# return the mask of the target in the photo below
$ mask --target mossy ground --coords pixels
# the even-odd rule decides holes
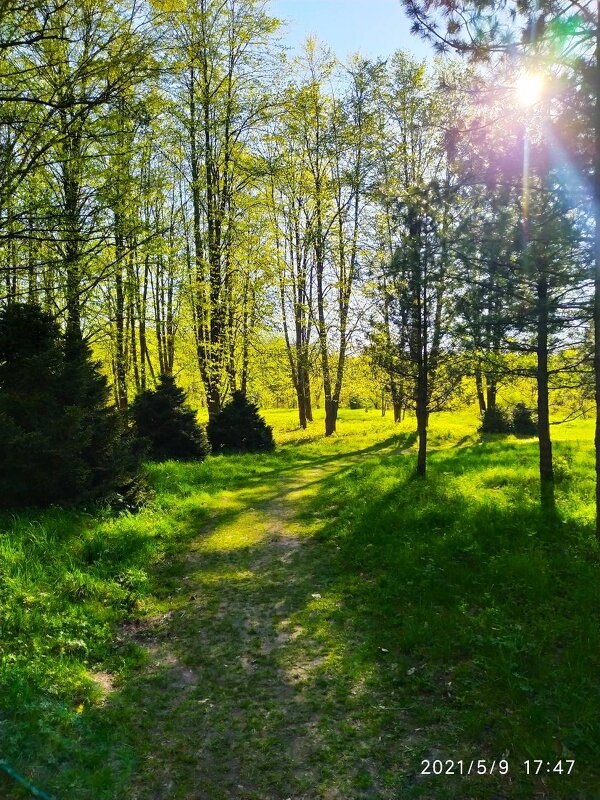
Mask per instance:
[[[465,412],[432,416],[428,480],[414,478],[414,420],[398,425],[374,411],[342,411],[338,435],[324,440],[320,419],[306,432],[298,431],[293,411],[268,412],[280,447],[273,455],[217,457],[198,465],[173,462],[147,466],[155,497],[139,514],[89,514],[59,510],[2,517],[0,756],[59,798],[74,800],[283,800],[437,798],[597,798],[600,778],[599,561],[593,530],[592,423],[584,421],[554,428],[557,479],[555,511],[539,504],[535,440],[478,436],[475,415]],[[497,759],[509,760],[509,777],[420,777],[421,759]],[[575,758],[573,774],[546,773],[546,762]],[[9,800],[28,796],[9,779],[0,778],[0,796]],[[522,761],[544,759],[543,775],[527,778]]]

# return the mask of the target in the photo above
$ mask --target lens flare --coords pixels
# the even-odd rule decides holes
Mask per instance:
[[[525,72],[518,79],[515,87],[515,91],[518,102],[524,106],[532,106],[541,100],[544,88],[544,81],[541,75],[534,73],[529,73]]]

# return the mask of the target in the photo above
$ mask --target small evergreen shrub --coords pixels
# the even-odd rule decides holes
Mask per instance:
[[[271,428],[259,414],[258,407],[247,399],[244,394],[238,391],[234,393],[232,398],[215,417],[208,422],[207,433],[214,452],[268,452],[274,450],[275,444]]]
[[[485,433],[511,433],[511,422],[505,410],[497,407],[492,409],[487,408],[483,415],[482,422],[479,431]]]
[[[516,435],[531,436],[537,435],[537,423],[532,410],[522,403],[518,403],[513,410],[512,419],[512,430]]]
[[[106,405],[109,394],[107,382],[92,359],[89,347],[78,332],[63,337],[53,318],[33,304],[11,304],[0,311],[0,484],[0,504],[4,507],[41,506],[68,501],[93,500],[119,492],[127,493],[133,484],[140,465],[141,456],[117,411]]]
[[[556,483],[563,483],[572,480],[573,476],[573,464],[572,453],[568,452],[564,454],[553,457],[553,468],[554,478]]]
[[[203,460],[210,452],[210,445],[203,427],[198,424],[195,412],[187,405],[185,392],[177,386],[173,377],[162,375],[155,391],[147,390],[138,395],[132,406],[132,414],[137,435],[149,443],[148,455],[152,460],[161,461],[172,459],[187,460]]]
[[[349,398],[348,403],[348,407],[353,410],[363,409],[366,411],[374,407],[376,408],[378,407],[376,403],[374,404],[370,398],[366,397],[356,394],[352,394]]]

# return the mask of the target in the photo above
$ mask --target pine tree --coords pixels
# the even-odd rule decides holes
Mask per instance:
[[[257,406],[248,400],[242,392],[234,392],[231,401],[225,405],[219,414],[209,421],[207,432],[214,452],[250,452],[271,451],[275,448],[275,444],[272,433],[272,429],[259,414]]]
[[[0,454],[0,503],[4,506],[36,505],[57,500],[61,496],[62,452],[57,447],[59,437],[57,429],[61,415],[59,394],[62,359],[58,328],[49,315],[42,314],[34,307],[11,304],[0,313]]]
[[[106,405],[109,392],[106,381],[91,358],[89,347],[77,333],[63,337],[58,326],[51,316],[34,305],[11,304],[0,312],[0,495],[0,504],[6,507],[25,506],[40,506],[66,501],[88,500],[106,496],[131,484],[139,466],[139,453],[134,447],[117,412]]]
[[[532,437],[538,433],[538,424],[535,418],[532,409],[528,408],[525,404],[520,402],[514,407],[512,415],[512,432],[518,435]]]
[[[506,411],[502,408],[495,405],[484,410],[482,417],[482,422],[479,431],[483,433],[490,433],[507,434],[511,432],[511,421],[508,416]]]
[[[203,460],[210,452],[210,446],[204,430],[197,422],[195,412],[187,405],[185,392],[177,386],[173,377],[168,375],[162,375],[155,391],[147,390],[138,395],[132,407],[132,411],[137,435],[150,443],[149,456],[155,460],[182,459]]]
[[[125,418],[113,407],[108,405],[110,390],[106,379],[100,371],[100,363],[93,361],[89,345],[83,338],[78,330],[68,331],[64,339],[64,363],[61,382],[61,399],[65,417],[65,436],[62,448],[66,451],[70,469],[64,483],[69,488],[68,497],[101,497],[117,491],[127,490],[139,469],[144,449],[128,429]]]

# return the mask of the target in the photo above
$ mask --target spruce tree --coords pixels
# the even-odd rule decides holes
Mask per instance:
[[[533,437],[538,433],[538,424],[536,419],[532,410],[523,403],[517,403],[512,414],[512,432],[518,435]]]
[[[0,311],[0,476],[0,504],[5,507],[40,506],[66,501],[96,499],[127,488],[131,484],[139,466],[140,457],[125,429],[118,413],[106,405],[109,392],[106,381],[91,358],[89,347],[77,333],[63,337],[56,322],[34,304],[12,304]]]
[[[57,447],[61,437],[62,410],[60,400],[60,384],[63,361],[58,328],[49,315],[45,315],[33,306],[11,304],[0,312],[0,501],[4,507],[42,504],[58,500],[62,490],[61,476],[64,472],[62,451]]]
[[[212,446],[213,452],[249,452],[272,451],[275,447],[272,430],[259,414],[258,407],[247,399],[241,391],[233,392],[232,398],[214,418],[210,419],[207,429],[208,436]]]
[[[110,389],[105,377],[100,371],[100,363],[93,361],[90,347],[78,330],[68,331],[64,339],[64,361],[61,384],[61,396],[66,422],[65,447],[72,449],[68,457],[71,468],[66,483],[70,497],[102,497],[114,492],[129,492],[135,476],[139,469],[144,448],[127,428],[126,420],[114,406],[109,406]]]
[[[497,406],[486,408],[483,414],[482,421],[479,431],[483,433],[492,433],[507,434],[511,432],[511,421],[506,411]]]
[[[172,376],[162,375],[155,391],[147,390],[138,395],[133,404],[132,411],[137,435],[149,443],[149,457],[155,460],[181,459],[202,460],[210,453],[210,446],[204,430],[197,422],[195,412],[187,405],[185,392],[177,386]]]

